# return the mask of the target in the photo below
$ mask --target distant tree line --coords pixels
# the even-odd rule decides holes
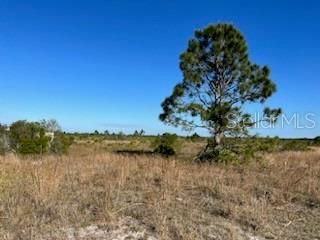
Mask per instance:
[[[125,133],[122,131],[117,132],[113,132],[108,130],[102,131],[95,130],[92,132],[88,132],[82,133],[76,132],[72,133],[72,135],[85,138],[91,136],[102,136],[117,139],[119,139],[127,137],[138,137],[145,136],[146,131],[142,129],[140,130],[135,130],[134,132],[130,133]]]
[[[44,120],[37,122],[29,122],[24,120],[20,120],[13,123],[9,126],[3,125],[0,124],[0,154],[4,154],[7,152],[14,152],[20,154],[35,154],[54,153],[58,154],[67,153],[69,146],[73,143],[73,138],[69,136],[62,132],[61,128],[56,120]]]

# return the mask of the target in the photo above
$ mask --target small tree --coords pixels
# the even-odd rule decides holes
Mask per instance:
[[[139,133],[140,136],[142,136],[146,133],[145,132],[142,128]]]
[[[46,131],[54,133],[59,132],[61,132],[62,131],[60,126],[57,120],[53,119],[47,120],[43,119],[45,120],[40,121],[41,126],[46,129]]]
[[[143,136],[145,133],[145,132],[142,128],[140,131],[136,130],[134,131],[133,136],[137,136],[135,137],[139,136]]]
[[[188,131],[198,127],[204,128],[208,130],[213,137],[206,148],[217,150],[223,148],[223,141],[225,136],[244,135],[248,133],[248,128],[254,125],[250,114],[244,112],[244,107],[246,103],[253,103],[257,102],[264,103],[276,90],[276,86],[270,78],[270,69],[266,66],[260,66],[251,62],[248,56],[248,52],[245,40],[241,34],[233,25],[227,24],[216,24],[195,32],[195,36],[189,42],[187,50],[180,57],[180,68],[183,74],[183,81],[174,87],[172,95],[166,98],[162,104],[163,112],[159,117],[164,123],[176,126],[181,126]],[[264,118],[260,121],[275,121],[281,112],[281,109],[274,109],[266,108],[264,111]]]
[[[201,137],[201,136],[196,133],[195,133],[191,135],[190,138],[192,141],[197,141],[202,138]]]
[[[94,133],[94,135],[99,135],[100,134],[98,130],[95,130]]]

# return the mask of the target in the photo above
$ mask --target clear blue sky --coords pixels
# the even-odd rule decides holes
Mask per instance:
[[[313,129],[297,129],[290,127],[259,131],[263,134],[290,137],[313,137],[320,134],[320,81],[318,72],[320,68],[320,1],[271,0],[267,1],[209,1],[140,0],[77,1],[59,0],[50,1],[38,0],[23,1],[1,0],[0,8],[0,122],[9,123],[18,119],[37,120],[45,118],[56,118],[65,129],[70,131],[121,130],[128,132],[143,128],[152,133],[172,130],[158,121],[158,115],[161,111],[160,104],[177,82],[181,80],[178,57],[185,48],[188,40],[192,36],[195,29],[202,28],[210,23],[225,22],[234,23],[242,32],[247,40],[251,59],[257,63],[269,65],[272,71],[272,77],[278,86],[278,91],[268,102],[270,106],[281,106],[287,114],[313,112],[318,125]]]

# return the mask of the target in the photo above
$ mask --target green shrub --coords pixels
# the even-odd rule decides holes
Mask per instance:
[[[65,134],[60,132],[56,132],[58,133],[55,133],[55,136],[53,140],[49,145],[49,149],[50,153],[61,154],[65,154],[67,153],[69,148],[73,142],[74,141],[74,137],[70,136],[68,136]]]
[[[318,136],[313,139],[313,144],[319,146],[320,144],[320,136]]]
[[[276,137],[274,138],[264,138],[252,137],[252,138],[245,139],[244,144],[248,145],[253,151],[258,152],[266,152],[270,153],[270,152],[291,151],[306,151],[311,144],[312,143],[311,141],[294,139],[281,139]]]
[[[18,153],[23,154],[39,154],[46,153],[48,150],[48,142],[49,142],[48,138],[39,138],[37,139],[24,139],[19,143],[19,147],[17,150]]]
[[[178,136],[175,134],[164,133],[163,135],[157,137],[154,142],[153,144],[154,146],[154,152],[162,155],[168,157],[176,154],[175,147],[177,146]]]
[[[73,143],[73,138],[65,135],[61,131],[58,123],[54,120],[47,121],[43,120],[40,123],[36,122],[18,121],[12,124],[10,127],[9,137],[11,149],[20,154],[32,154],[55,153],[67,153],[69,146]],[[51,133],[55,136],[48,135],[48,133]]]
[[[46,130],[42,127],[40,123],[34,122],[21,121],[17,121],[10,126],[9,139],[10,137],[10,147],[16,152],[22,154],[35,154],[46,153],[48,150],[49,137],[45,136]]]
[[[158,153],[164,156],[168,157],[176,154],[176,153],[173,147],[161,144],[156,148],[155,148],[154,152],[157,153]]]
[[[286,140],[282,145],[281,151],[304,151],[308,150],[309,145],[310,145],[307,141],[291,140]]]
[[[196,159],[202,161],[215,162],[227,164],[232,163],[240,164],[247,163],[253,160],[256,161],[260,161],[263,154],[268,153],[286,151],[306,151],[312,143],[312,141],[302,140],[289,139],[271,138],[264,138],[253,136],[254,137],[242,138],[230,138],[226,139],[225,143],[222,148],[218,149],[210,148],[210,139],[209,141],[207,149],[200,153]]]
[[[249,162],[253,159],[256,158],[255,153],[250,146],[245,144],[240,144],[242,145],[229,145],[219,149],[209,148],[208,148],[204,151],[200,153],[196,159],[200,161],[201,162],[206,162],[228,164],[244,164]]]

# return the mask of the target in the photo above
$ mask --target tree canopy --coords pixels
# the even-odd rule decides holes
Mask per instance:
[[[174,87],[172,94],[163,101],[162,106],[163,112],[159,115],[160,120],[167,124],[175,126],[180,126],[184,129],[191,130],[198,127],[205,128],[212,134],[214,147],[220,147],[223,142],[223,138],[228,135],[242,135],[248,133],[248,128],[253,126],[255,122],[252,119],[250,114],[245,111],[245,103],[264,103],[276,90],[276,86],[270,77],[270,71],[267,66],[263,66],[253,63],[249,60],[248,50],[245,39],[239,31],[231,24],[216,24],[196,31],[194,37],[190,40],[186,51],[181,54],[180,59],[180,66],[183,76],[183,80]],[[282,110],[278,109],[265,108],[262,121],[275,121]]]

